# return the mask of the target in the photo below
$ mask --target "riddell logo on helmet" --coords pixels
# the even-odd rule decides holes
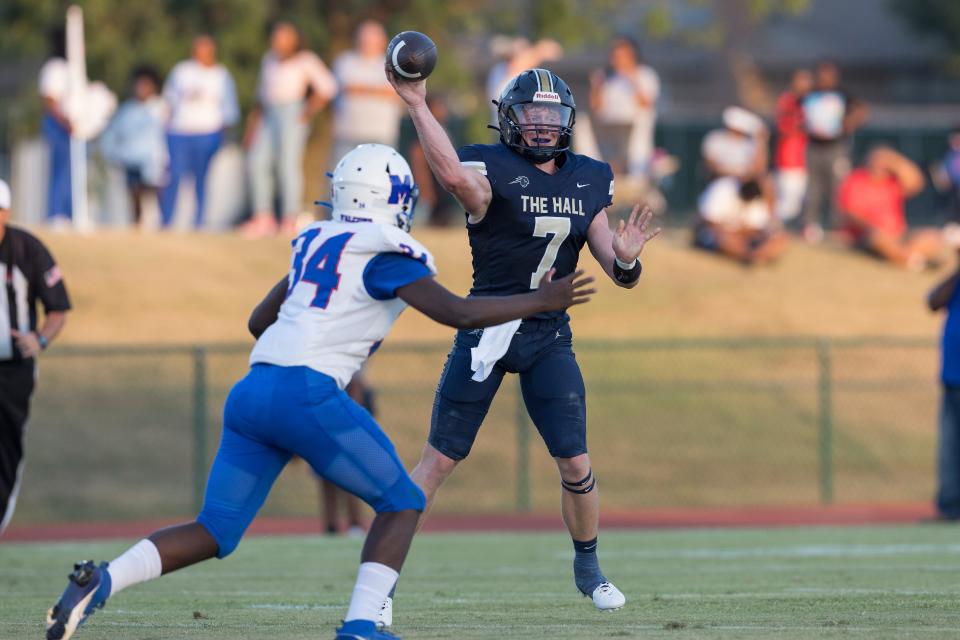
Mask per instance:
[[[538,91],[534,94],[533,101],[536,102],[546,102],[561,103],[561,99],[558,93],[550,92]]]

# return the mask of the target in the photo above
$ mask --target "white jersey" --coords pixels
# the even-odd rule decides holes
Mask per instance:
[[[163,89],[163,97],[167,100],[170,110],[169,131],[174,134],[185,135],[203,135],[217,132],[236,123],[240,116],[234,81],[229,71],[222,65],[205,66],[191,59],[177,63],[169,74]]]
[[[325,221],[308,226],[294,241],[287,296],[281,307],[277,321],[262,334],[251,353],[250,364],[267,363],[282,366],[305,366],[330,376],[343,388],[385,337],[407,304],[393,294],[394,287],[437,272],[433,258],[427,250],[407,233],[396,227],[367,222],[352,223]],[[396,260],[402,256],[414,259],[408,263],[414,270],[405,270],[407,280],[374,275],[381,272],[376,268],[387,256]]]

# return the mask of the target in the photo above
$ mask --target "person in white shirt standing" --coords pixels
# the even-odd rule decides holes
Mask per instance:
[[[656,104],[660,91],[660,81],[656,72],[641,61],[638,45],[629,37],[621,36],[614,40],[610,50],[607,69],[594,72],[591,76],[591,108],[595,116],[595,124],[605,160],[613,166],[615,174],[624,174],[641,177],[647,174],[654,150],[654,131],[656,116]]]
[[[252,192],[254,217],[242,227],[242,232],[249,237],[271,235],[279,229],[274,213],[275,176],[280,187],[282,221],[280,226],[284,234],[292,236],[296,229],[296,218],[303,208],[303,155],[313,118],[336,94],[337,82],[322,60],[313,52],[303,49],[299,30],[290,23],[280,22],[272,29],[270,49],[262,59],[258,87],[258,105],[248,119],[244,142],[249,151],[248,168]]]
[[[388,39],[383,26],[378,21],[368,20],[360,24],[356,31],[354,48],[339,55],[334,62],[333,71],[339,84],[339,93],[335,102],[333,133],[334,138],[330,165],[334,167],[344,155],[358,144],[367,143],[378,143],[396,147],[402,114],[402,106],[384,74],[384,63]]]
[[[223,143],[225,130],[239,120],[239,109],[234,81],[229,71],[216,60],[216,43],[210,35],[200,35],[193,41],[192,58],[179,63],[171,70],[162,93],[170,108],[170,119],[167,130],[169,153],[169,181],[160,194],[162,225],[168,228],[173,221],[180,179],[191,174],[195,180],[196,208],[194,223],[196,228],[202,228],[204,219],[205,183],[208,170],[212,159]]]
[[[67,114],[66,103],[69,91],[69,72],[66,58],[65,31],[61,26],[49,33],[51,56],[42,67],[39,76],[39,91],[43,100],[45,113],[42,122],[42,132],[49,149],[50,159],[50,168],[47,197],[47,222],[57,228],[69,227],[72,216],[72,203],[70,159],[70,139],[72,124]]]

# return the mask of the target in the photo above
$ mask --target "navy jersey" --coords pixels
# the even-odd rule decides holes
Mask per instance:
[[[547,174],[504,145],[498,143],[491,145],[467,145],[458,152],[461,163],[486,175],[492,187],[492,199],[483,221],[467,225],[473,264],[472,296],[507,295],[522,293],[535,289],[546,272],[555,267],[557,279],[576,270],[580,251],[587,240],[588,228],[597,214],[611,204],[613,195],[613,175],[609,164],[566,151],[558,160],[558,169],[553,175]],[[535,316],[539,318],[560,317],[563,311]]]

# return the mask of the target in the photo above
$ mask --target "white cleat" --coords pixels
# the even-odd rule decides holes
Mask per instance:
[[[592,592],[592,599],[594,604],[598,610],[605,611],[620,609],[625,605],[625,597],[621,591],[610,582],[603,582]]]
[[[379,611],[375,622],[385,628],[391,627],[393,619],[393,599],[388,596],[385,600]]]

